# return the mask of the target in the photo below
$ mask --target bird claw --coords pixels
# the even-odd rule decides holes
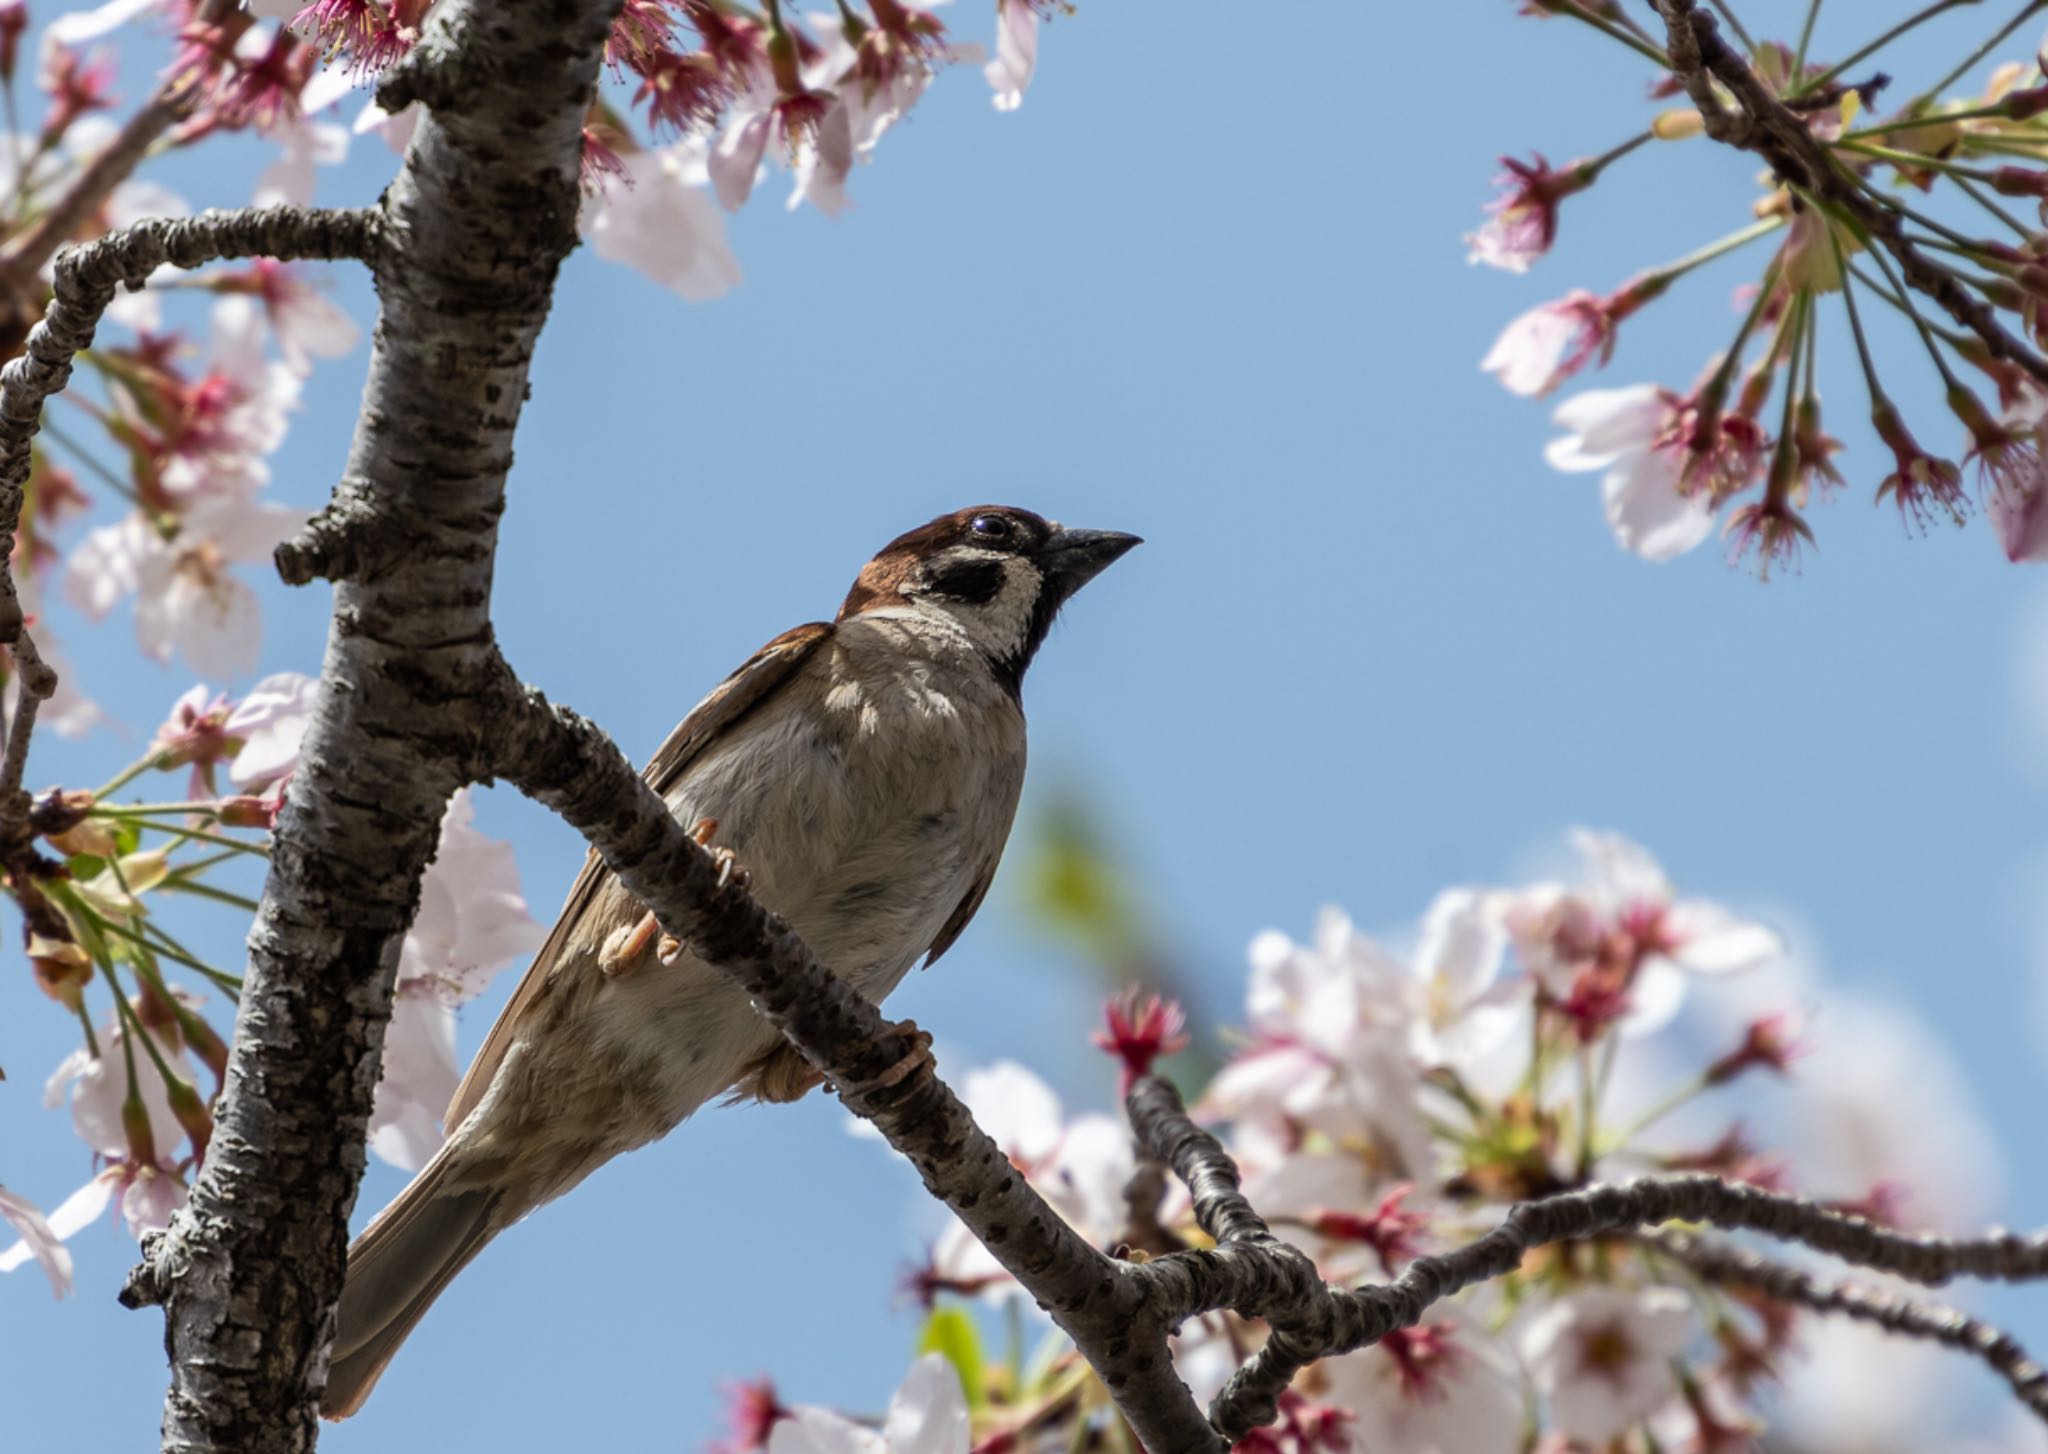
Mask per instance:
[[[605,977],[614,978],[633,969],[654,944],[660,925],[651,911],[635,923],[622,926],[607,937],[598,955],[598,967]]]
[[[912,1043],[912,1049],[874,1080],[871,1085],[877,1089],[893,1087],[917,1071],[933,1062],[932,1048],[933,1036],[919,1028],[914,1020],[905,1019],[892,1024],[894,1030],[909,1037]]]
[[[732,849],[713,845],[713,840],[719,826],[718,820],[707,817],[698,819],[691,829],[691,835],[695,842],[709,852],[718,865],[716,890],[722,892],[730,886],[736,886],[743,890],[749,886],[751,879],[746,869],[738,864]]]

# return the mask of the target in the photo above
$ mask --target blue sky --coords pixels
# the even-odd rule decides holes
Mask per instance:
[[[872,549],[939,510],[995,499],[1148,540],[1072,605],[1027,684],[1033,759],[1020,836],[1057,789],[1084,796],[1188,976],[1234,1006],[1248,937],[1338,902],[1371,927],[1412,922],[1440,886],[1513,880],[1577,822],[1622,829],[1654,848],[1681,884],[1785,923],[1834,981],[1916,1006],[1957,1051],[2011,1156],[1997,1213],[2016,1226],[2042,1221],[2048,1168],[2021,1159],[2044,1086],[2039,977],[2048,879],[2048,586],[2003,562],[1983,524],[1913,540],[1869,499],[1880,469],[1838,331],[1822,343],[1852,488],[1823,510],[1803,574],[1761,585],[1708,549],[1658,568],[1619,552],[1601,522],[1594,479],[1546,469],[1547,407],[1509,398],[1475,367],[1503,322],[1572,285],[1601,290],[1744,222],[1756,165],[1698,144],[1644,150],[1567,208],[1559,251],[1525,279],[1467,267],[1459,234],[1477,224],[1497,153],[1594,154],[1641,126],[1643,63],[1566,23],[1516,20],[1509,5],[1240,7],[1193,0],[1175,11],[1097,4],[1046,28],[1039,79],[1018,114],[996,115],[972,70],[947,78],[851,184],[858,209],[840,221],[783,212],[771,186],[731,228],[746,280],[724,301],[691,307],[583,250],[569,262],[533,375],[500,551],[497,624],[514,665],[644,756],[705,689],[777,630],[829,613]],[[326,1435],[329,1449],[548,1448],[605,1435],[687,1449],[715,1431],[718,1379],[773,1371],[791,1398],[877,1408],[903,1373],[915,1324],[891,1288],[934,1221],[885,1151],[846,1136],[837,1104],[815,1097],[792,1109],[708,1113],[504,1237],[444,1298],[359,1419]],[[0,1281],[0,1444],[110,1448],[153,1427],[162,1391],[160,1323],[112,1304],[133,1249],[105,1226],[78,1239],[81,1295],[59,1306],[28,1275]],[[946,1071],[1005,1055],[1035,1066],[1075,1105],[1108,1105],[1112,1077],[1085,1042],[1098,994],[1083,965],[1025,919],[1010,874],[959,948],[890,1003],[939,1035]],[[75,1042],[74,1025],[19,981],[0,1031],[0,1177],[49,1206],[87,1175],[85,1151],[38,1099],[42,1076]],[[1631,325],[1602,383],[1688,382],[1734,326],[1727,294],[1754,266],[1742,260],[1689,280]],[[316,506],[340,467],[360,387],[363,353],[320,368],[276,469],[276,498]],[[122,619],[94,629],[58,618],[88,688],[144,737],[191,677],[138,659]],[[571,831],[502,791],[484,797],[481,825],[515,841],[535,913],[548,919],[584,853]],[[268,586],[265,669],[315,669],[327,598]],[[31,778],[88,786],[135,745],[39,739]],[[321,180],[323,202],[369,202],[393,167],[374,141]],[[1948,437],[1921,359],[1902,347],[1887,374],[1928,442]],[[247,172],[190,163],[161,173],[200,204],[240,202]],[[2048,1305],[2013,1296],[1993,1304],[2024,1338],[2048,1342]],[[1884,5],[1824,14],[1819,52],[1857,38]],[[515,975],[464,1013],[461,1053],[473,1051]],[[1976,27],[1929,28],[1926,65],[1964,53]],[[365,1183],[359,1220],[403,1183],[379,1165]],[[208,919],[215,957],[234,959],[242,925]],[[367,288],[343,274],[339,296],[366,310]],[[956,28],[985,36],[987,19],[955,7]]]

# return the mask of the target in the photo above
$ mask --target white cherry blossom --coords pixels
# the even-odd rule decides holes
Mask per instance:
[[[1403,1330],[1377,1346],[1322,1362],[1326,1400],[1352,1413],[1352,1447],[1360,1454],[1514,1454],[1522,1448],[1523,1393],[1513,1355],[1473,1320],[1451,1309],[1414,1329]]]
[[[260,657],[261,616],[254,590],[227,569],[232,565],[268,561],[276,545],[296,532],[309,516],[304,510],[228,497],[202,498],[179,518],[175,535],[167,537],[139,512],[89,533],[66,562],[63,587],[68,601],[95,619],[103,619],[123,596],[136,595],[136,632],[144,653],[162,662],[177,652],[202,675],[229,679],[252,670]]]
[[[631,266],[661,286],[691,302],[719,298],[741,281],[741,271],[728,243],[724,219],[709,192],[708,144],[699,137],[687,137],[668,147],[635,152],[621,157],[626,175],[612,179],[584,211],[581,225],[599,256]]]
[[[970,1415],[955,1369],[942,1355],[931,1353],[918,1358],[892,1400],[880,1430],[859,1424],[831,1410],[809,1406],[793,1407],[786,1418],[776,1420],[769,1437],[768,1454],[966,1454],[970,1447]]]
[[[284,781],[296,768],[301,743],[318,693],[319,681],[296,672],[283,672],[264,677],[233,707],[222,725],[223,733],[241,744],[229,764],[228,777],[239,788],[251,792]]]
[[[998,0],[996,54],[985,67],[985,75],[994,92],[993,103],[997,110],[1010,111],[1018,108],[1034,77],[1037,59],[1039,18],[1032,0]]]
[[[1661,1409],[1679,1391],[1670,1363],[1692,1340],[1699,1322],[1690,1298],[1675,1289],[1659,1287],[1637,1291],[1599,1284],[1574,1291],[1541,1308],[1527,1323],[1520,1340],[1521,1352],[1538,1389],[1550,1402],[1551,1428],[1590,1445],[1603,1445]]]
[[[1554,422],[1569,433],[1547,445],[1544,455],[1553,468],[1566,472],[1603,470],[1602,495],[1607,521],[1618,542],[1625,548],[1654,562],[1670,559],[1694,549],[1712,535],[1716,517],[1709,490],[1680,493],[1682,459],[1678,450],[1656,447],[1673,414],[1669,396],[1655,385],[1643,384],[1620,389],[1588,390],[1563,402],[1553,415]]]
[[[19,1241],[0,1256],[0,1271],[8,1271],[32,1258],[42,1268],[50,1283],[54,1295],[60,1299],[73,1290],[73,1265],[70,1253],[38,1208],[27,1199],[0,1185],[0,1218],[19,1234]]]
[[[459,1081],[453,1039],[456,1007],[475,997],[503,966],[536,950],[546,936],[527,910],[511,845],[478,833],[468,789],[455,794],[444,817],[437,854],[422,879],[420,908],[401,946],[397,988],[370,1125],[370,1148],[381,1158],[404,1169],[418,1169],[438,1148],[444,1136],[439,1120]]]

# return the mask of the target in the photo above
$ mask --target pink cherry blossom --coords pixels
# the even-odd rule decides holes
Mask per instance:
[[[1568,433],[1546,447],[1546,458],[1553,467],[1566,472],[1604,470],[1602,492],[1607,520],[1619,544],[1649,560],[1667,560],[1697,547],[1714,531],[1715,503],[1709,492],[1681,490],[1682,457],[1664,445],[1676,423],[1675,397],[1654,385],[1642,384],[1621,389],[1585,391],[1563,402],[1552,417]]]
[[[439,1120],[459,1081],[453,1034],[456,1008],[476,996],[502,967],[538,949],[545,933],[526,909],[511,845],[482,835],[474,828],[474,806],[467,788],[455,794],[444,817],[436,856],[422,879],[420,908],[401,946],[397,988],[370,1125],[370,1146],[383,1160],[409,1170],[422,1166],[444,1139]]]
[[[1495,375],[1512,394],[1537,397],[1549,393],[1596,359],[1603,365],[1612,355],[1618,318],[1604,301],[1583,290],[1575,290],[1562,298],[1537,306],[1508,323],[1479,367]]]
[[[1487,207],[1491,215],[1478,231],[1467,234],[1468,260],[1521,274],[1549,250],[1556,237],[1558,206],[1563,199],[1591,184],[1592,174],[1585,163],[1572,163],[1560,171],[1554,171],[1539,153],[1530,164],[1506,156],[1499,159],[1507,171],[1497,179],[1504,193]]]
[[[1538,1311],[1522,1331],[1521,1350],[1538,1390],[1550,1401],[1551,1424],[1558,1432],[1591,1445],[1604,1445],[1655,1413],[1679,1393],[1671,1362],[1700,1330],[1697,1312],[1685,1294],[1666,1287],[1636,1291],[1610,1286],[1590,1286],[1565,1295]]]
[[[260,656],[261,618],[255,593],[228,569],[230,565],[267,562],[276,545],[296,532],[310,516],[303,510],[227,497],[199,499],[178,521],[170,537],[139,512],[88,534],[66,563],[64,582],[66,599],[95,619],[103,619],[121,598],[136,595],[136,636],[146,654],[162,662],[176,652],[202,674],[228,679],[252,670]]]
[[[210,796],[214,790],[214,766],[229,755],[232,745],[226,725],[234,704],[223,694],[212,694],[204,684],[195,685],[179,697],[155,735],[152,746],[165,756],[167,766],[190,764],[188,791],[193,799]]]
[[[9,1271],[31,1257],[41,1266],[50,1283],[54,1295],[60,1299],[73,1290],[73,1265],[70,1253],[38,1208],[25,1198],[0,1185],[0,1220],[13,1227],[19,1235],[19,1241],[0,1256],[0,1271]]]
[[[998,0],[996,54],[985,68],[985,75],[994,92],[993,104],[999,111],[1017,110],[1034,76],[1037,58],[1039,18],[1034,0]]]
[[[282,137],[282,149],[277,159],[260,173],[253,188],[251,202],[253,206],[310,205],[314,199],[318,166],[335,165],[346,159],[351,132],[334,123],[307,121],[286,130]]]
[[[2048,560],[2048,449],[2042,444],[2048,429],[2048,394],[2033,388],[2014,406],[2006,410],[2001,421],[2007,443],[1986,443],[1981,434],[1975,454],[1981,463],[1986,484],[1986,511],[2006,558],[2013,563]]]
[[[927,1353],[916,1361],[893,1398],[879,1430],[850,1420],[832,1410],[798,1405],[773,1423],[767,1446],[769,1454],[968,1454],[971,1441],[969,1411],[955,1367],[940,1354]]]
[[[1106,1013],[1107,1030],[1091,1036],[1092,1043],[1118,1059],[1121,1064],[1120,1094],[1127,1095],[1136,1079],[1151,1074],[1154,1063],[1162,1056],[1171,1056],[1186,1048],[1189,1042],[1185,1029],[1185,1015],[1177,1002],[1143,994],[1134,986],[1110,1000]]]
[[[639,151],[622,159],[625,174],[604,187],[585,207],[582,226],[599,256],[628,265],[689,301],[707,301],[721,296],[739,283],[742,274],[727,240],[724,220],[709,192],[708,146],[701,138],[687,137],[669,147]]]

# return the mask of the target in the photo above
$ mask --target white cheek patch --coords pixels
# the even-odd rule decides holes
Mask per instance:
[[[945,567],[969,563],[999,568],[1001,575],[999,587],[986,601],[976,602],[936,593],[915,596],[915,607],[920,613],[939,620],[964,635],[978,652],[993,661],[1013,657],[1024,645],[1042,588],[1042,574],[1035,565],[1013,554],[968,546],[956,546],[941,554],[927,571],[938,575]]]

